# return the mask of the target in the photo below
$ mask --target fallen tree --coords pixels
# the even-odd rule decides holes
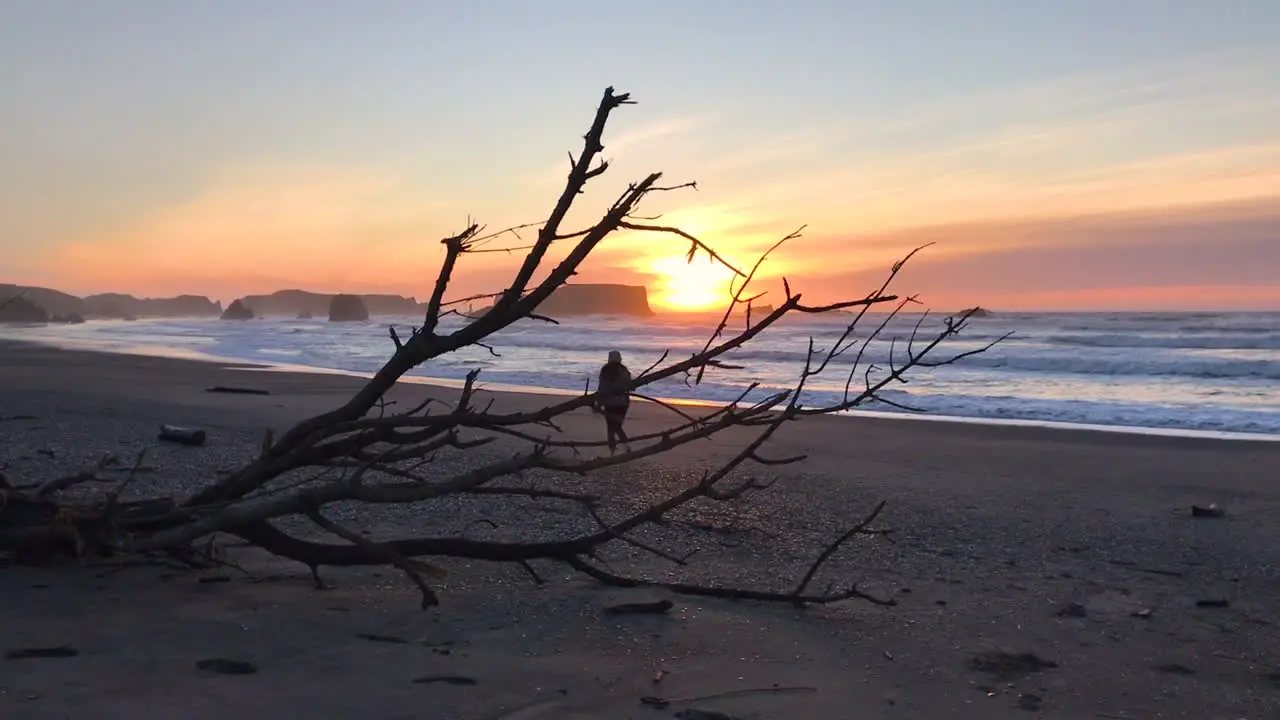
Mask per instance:
[[[783,279],[783,296],[758,314],[751,304],[763,296],[752,287],[762,263],[781,246],[800,237],[799,231],[782,238],[750,267],[739,267],[691,233],[642,218],[637,211],[648,196],[694,186],[662,184],[659,172],[627,185],[594,224],[577,230],[563,227],[567,216],[590,182],[605,174],[610,164],[601,158],[605,128],[613,112],[632,100],[607,88],[556,204],[545,221],[489,234],[478,223],[442,240],[444,256],[421,323],[405,336],[390,328],[391,355],[379,371],[342,406],[305,420],[277,437],[268,434],[259,457],[178,503],[156,500],[120,504],[118,485],[104,501],[76,509],[50,500],[55,491],[97,475],[67,479],[62,486],[34,494],[12,486],[0,489],[0,549],[30,555],[33,548],[68,547],[78,556],[167,553],[187,558],[217,533],[231,534],[269,552],[307,565],[315,574],[320,566],[391,565],[403,570],[422,591],[424,607],[437,601],[427,579],[444,573],[421,557],[448,557],[520,564],[537,580],[531,561],[559,562],[601,582],[623,586],[660,585],[679,593],[799,603],[824,603],[851,598],[892,603],[861,592],[853,582],[818,593],[809,588],[820,568],[850,539],[870,533],[883,502],[827,545],[789,590],[659,581],[608,569],[601,558],[607,546],[627,545],[683,566],[688,559],[635,538],[641,528],[661,533],[671,513],[694,502],[731,502],[768,488],[772,480],[735,471],[800,462],[804,457],[769,458],[764,448],[781,427],[811,416],[838,413],[874,400],[895,404],[880,393],[915,369],[949,364],[991,346],[938,358],[938,347],[962,331],[973,311],[946,318],[938,329],[921,337],[922,321],[883,367],[863,361],[864,352],[914,298],[889,293],[889,286],[915,251],[893,266],[883,284],[865,296],[811,305]],[[431,402],[392,413],[385,397],[407,371],[462,348],[488,346],[489,337],[519,321],[556,323],[538,311],[542,302],[572,277],[601,243],[622,232],[634,243],[645,234],[676,236],[689,243],[688,261],[704,256],[727,267],[735,277],[723,316],[699,350],[683,360],[664,357],[634,377],[629,389],[641,398],[644,386],[673,377],[695,385],[787,315],[841,314],[841,330],[820,350],[812,339],[793,387],[748,400],[759,389],[753,385],[726,406],[695,415],[677,410],[671,426],[631,438],[627,453],[594,455],[606,442],[566,438],[558,433],[557,418],[594,403],[594,393],[551,402],[534,411],[500,412],[476,404],[477,371],[470,372],[455,402],[447,407]],[[444,498],[477,495],[503,501],[533,496],[575,507],[593,519],[596,529],[551,540],[526,541],[437,536],[371,539],[325,515],[334,503],[425,505]],[[652,457],[735,428],[751,433],[737,453],[690,478],[681,488],[644,507],[605,518],[597,496],[540,488],[520,480],[533,471],[576,477]],[[468,256],[496,252],[524,254],[506,289],[489,294],[448,299],[451,281]],[[840,401],[818,406],[802,402],[807,385],[820,375],[839,372],[845,380]],[[515,448],[454,473],[439,469],[441,454],[474,452],[485,446]],[[305,518],[333,541],[306,539],[281,527],[285,518]],[[493,303],[473,317],[457,309],[479,300]],[[553,247],[568,249],[557,263],[548,260]],[[873,307],[892,304],[889,313],[867,315]],[[531,241],[520,240],[519,230],[536,232]]]

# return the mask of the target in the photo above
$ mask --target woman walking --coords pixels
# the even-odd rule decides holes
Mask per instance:
[[[628,438],[623,427],[629,408],[630,400],[628,388],[632,380],[631,374],[626,366],[622,364],[621,354],[617,349],[608,353],[608,361],[601,369],[599,374],[596,407],[605,417],[608,444],[612,455],[616,450],[617,443],[620,439],[630,449]]]

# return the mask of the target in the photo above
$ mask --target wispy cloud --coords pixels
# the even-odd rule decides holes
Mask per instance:
[[[638,147],[656,140],[668,140],[674,137],[698,132],[713,127],[717,120],[718,113],[707,112],[698,115],[662,118],[636,128],[624,131],[608,139],[608,149],[613,153],[620,154],[635,151]]]
[[[638,164],[638,160],[646,156],[645,150],[661,142],[665,152],[670,152],[673,147],[695,148],[697,136],[713,127],[717,121],[718,113],[707,112],[699,114],[684,116],[659,118],[638,126],[625,129],[605,137],[605,151],[600,158],[619,164],[618,169],[627,169]],[[562,159],[538,169],[529,176],[528,184],[531,188],[548,189],[563,186],[569,168],[567,156],[561,155]],[[581,149],[580,143],[564,149],[575,156]],[[625,122],[625,117],[618,117],[619,123]],[[552,149],[548,149],[548,156],[554,156]],[[656,169],[651,167],[646,172]]]
[[[785,164],[786,158],[801,155],[812,161],[803,174],[820,177],[823,183],[902,168],[904,173],[935,172],[937,164],[946,159],[967,169],[996,168],[1036,161],[1035,171],[1051,175],[1084,162],[1114,162],[1137,153],[1160,152],[1152,137],[1175,153],[1221,142],[1242,124],[1255,121],[1254,132],[1280,137],[1269,121],[1280,108],[1280,83],[1268,82],[1266,68],[1280,65],[1279,51],[1225,53],[1116,70],[1107,74],[1082,75],[987,91],[959,91],[950,97],[884,108],[872,113],[807,124],[803,116],[795,118],[799,129],[778,137],[750,137],[729,154],[706,159],[709,171],[755,169],[764,174]],[[771,174],[743,180],[771,187],[779,178]]]
[[[827,232],[884,230],[950,222],[1089,213],[1202,204],[1280,195],[1280,130],[1256,142],[1187,144],[1141,149],[1159,129],[1160,113],[1119,112],[1099,115],[1086,121],[1003,128],[949,147],[912,153],[879,153],[849,160],[847,166],[823,171],[813,169],[748,181],[724,192],[755,208],[773,207],[773,218],[810,221]]]

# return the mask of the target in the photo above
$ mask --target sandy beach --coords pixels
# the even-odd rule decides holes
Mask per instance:
[[[771,444],[773,455],[809,454],[804,463],[760,470],[778,479],[770,491],[671,528],[672,550],[701,550],[680,573],[697,579],[789,590],[814,554],[883,499],[886,537],[861,539],[842,551],[825,574],[898,603],[888,608],[857,601],[808,608],[683,597],[659,591],[606,588],[559,565],[537,566],[547,583],[536,587],[518,567],[445,559],[440,606],[423,612],[413,585],[391,568],[324,569],[330,589],[316,590],[306,568],[245,547],[231,549],[247,573],[113,566],[0,569],[2,651],[71,646],[75,656],[0,659],[0,718],[239,717],[504,719],[675,718],[694,720],[793,718],[1280,718],[1280,444],[911,420],[813,418],[787,426]],[[147,447],[149,472],[129,488],[132,495],[185,494],[254,456],[263,434],[340,404],[361,380],[339,375],[281,373],[193,361],[73,351],[0,342],[0,463],[12,483],[41,482],[85,468],[106,451],[127,458]],[[496,504],[451,499],[442,504],[342,516],[377,537],[420,532],[552,538],[580,526],[564,507],[536,499]],[[627,505],[688,480],[736,450],[746,433],[732,432],[629,466],[570,481]],[[161,423],[197,426],[210,433],[204,448],[156,444]],[[661,406],[638,402],[627,427],[634,435],[680,420]],[[608,603],[661,599],[675,603],[665,616],[611,616],[602,611]],[[581,410],[561,423],[567,436],[603,440],[600,417]],[[198,669],[212,657],[253,663],[257,673],[227,676]],[[991,653],[1035,654],[1039,668],[992,670]],[[453,396],[453,389],[413,384],[398,387],[396,400]],[[504,452],[498,445],[441,462],[442,471],[454,471]],[[495,407],[510,409],[546,404],[538,394],[495,393]],[[626,557],[627,567],[655,577],[674,572],[662,559]],[[264,396],[206,393],[215,384],[269,389]],[[1224,518],[1191,518],[1191,505],[1224,507]]]

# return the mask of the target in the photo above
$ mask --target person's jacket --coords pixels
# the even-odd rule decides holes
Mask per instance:
[[[629,406],[628,387],[632,380],[631,374],[625,365],[618,363],[607,363],[600,370],[597,389],[598,405],[603,409],[623,409]]]

